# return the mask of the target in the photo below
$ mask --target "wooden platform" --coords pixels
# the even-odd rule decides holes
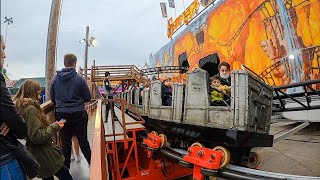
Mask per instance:
[[[108,120],[109,121],[105,122],[106,115],[105,104],[103,107],[102,114],[104,122],[105,137],[106,141],[122,140],[124,139],[123,135],[119,135],[113,136],[114,133],[113,132],[111,117],[111,113],[109,110],[108,116]],[[122,125],[118,122],[120,121],[114,121],[115,129],[114,128],[115,134],[123,134],[123,130]]]
[[[124,140],[124,135],[113,135],[116,134],[123,134],[122,116],[121,111],[119,108],[115,107],[115,114],[117,117],[119,121],[114,121],[115,129],[114,128],[115,133],[113,133],[112,123],[111,118],[111,111],[109,111],[108,116],[108,121],[104,123],[105,135],[106,136],[105,139],[107,142],[114,141],[119,141]],[[126,127],[127,131],[134,130],[143,130],[145,127],[143,125],[139,124],[129,124],[131,125],[126,125]],[[136,120],[135,120],[129,116],[130,115],[125,114],[125,122],[127,123],[132,122],[136,122]],[[106,114],[105,105],[103,105],[102,113],[103,119],[104,120],[105,120]]]
[[[144,129],[145,127],[143,125],[139,124],[129,124],[131,125],[126,125],[126,129],[130,130],[131,129]],[[115,113],[119,120],[122,125],[122,117],[121,110],[117,107],[115,105]],[[127,114],[125,112],[125,122],[128,123],[137,122],[136,120],[131,117]]]

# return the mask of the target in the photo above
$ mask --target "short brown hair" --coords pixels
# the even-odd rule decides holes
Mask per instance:
[[[211,77],[211,81],[215,80],[219,80],[221,83],[221,77],[218,75],[213,75],[215,76]]]
[[[73,54],[67,54],[65,55],[64,56],[64,66],[67,67],[71,67],[73,64],[74,63],[78,62],[77,61],[77,57]]]
[[[222,66],[226,66],[229,71],[230,71],[230,64],[226,62],[221,62],[218,66],[218,68],[219,72]]]

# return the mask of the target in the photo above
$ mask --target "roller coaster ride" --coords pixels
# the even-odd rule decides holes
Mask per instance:
[[[182,116],[175,121],[173,117],[180,116],[178,110],[177,98],[173,98],[173,107],[155,106],[155,103],[160,101],[156,97],[161,97],[161,89],[158,82],[156,81],[151,84],[150,90],[143,90],[142,101],[139,101],[140,91],[136,88],[127,89],[127,91],[113,95],[117,99],[111,100],[104,100],[99,102],[98,111],[97,117],[102,116],[95,121],[101,121],[102,135],[101,143],[105,143],[106,154],[101,157],[106,159],[106,164],[103,165],[106,169],[105,173],[112,179],[173,179],[189,175],[192,175],[194,179],[204,179],[210,176],[220,177],[230,179],[318,179],[318,177],[299,176],[284,174],[267,172],[255,169],[260,162],[259,155],[254,151],[241,150],[241,146],[236,145],[241,142],[241,132],[252,131],[248,135],[245,141],[248,142],[260,143],[250,147],[272,146],[272,139],[271,144],[257,139],[262,137],[260,132],[253,136],[254,132],[258,132],[257,126],[250,130],[249,126],[242,128],[237,128],[221,126],[211,126],[198,124],[194,125],[187,123],[188,118]],[[312,85],[319,84],[320,80],[312,80],[303,83],[299,83],[277,87],[273,87],[270,102],[273,105],[272,112],[280,112],[315,109],[320,109],[320,106],[312,105],[311,101],[320,95],[320,92],[312,88]],[[264,107],[268,96],[266,89],[261,91],[261,88],[265,86],[262,77],[256,74],[251,74],[248,68],[245,77],[251,78],[259,83],[254,87],[250,85],[251,90],[258,92],[255,99]],[[193,82],[199,82],[199,77],[206,78],[200,74],[207,74],[200,70],[196,70],[193,72],[188,72],[188,81],[191,84],[186,83],[185,92],[198,87]],[[114,107],[115,113],[108,113],[110,117],[105,117],[104,103],[113,103],[117,106]],[[290,88],[300,87],[306,91],[298,94],[287,94],[285,91]],[[235,146],[226,145],[232,141],[223,138],[226,134],[230,139],[233,132],[238,134],[238,140],[234,138],[235,142]],[[209,137],[214,140],[206,141],[204,137],[200,132],[205,132],[204,134],[214,134],[220,131],[225,133],[217,134]],[[188,116],[188,105],[187,101],[183,101],[182,114]],[[161,68],[164,72],[168,72],[165,67],[152,70],[141,70],[140,72],[158,73]],[[303,124],[291,132],[285,133],[281,136],[287,136],[307,126],[309,124]],[[285,105],[292,102],[298,103],[301,107],[295,108],[290,108]],[[182,86],[178,84],[174,84],[174,91],[178,91]],[[188,99],[188,93],[183,93],[180,97]],[[267,123],[262,126],[268,126],[268,121],[259,121],[259,123]],[[235,71],[233,79],[239,79],[238,75]],[[284,137],[276,136],[275,141],[282,139]],[[215,108],[215,114],[223,109]],[[109,119],[107,123],[102,123],[105,118]],[[164,117],[171,114],[171,120]],[[175,71],[180,68],[176,67],[171,69]],[[199,105],[195,110],[200,111]],[[184,140],[183,136],[190,137]],[[220,140],[213,137],[221,137]],[[199,120],[205,118],[200,116]],[[206,93],[199,93],[198,96]],[[302,103],[301,99],[306,99]],[[169,108],[173,108],[171,113]],[[260,100],[256,98],[265,98]],[[233,91],[237,91],[236,87]],[[249,169],[245,167],[254,168]]]

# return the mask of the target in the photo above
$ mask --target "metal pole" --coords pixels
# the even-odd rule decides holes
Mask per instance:
[[[7,37],[7,33],[9,25],[13,23],[12,17],[10,18],[5,17],[5,19],[4,23],[7,23],[7,26],[5,36],[4,42],[7,44],[6,42],[8,41],[6,41]]]
[[[85,47],[86,45],[85,50],[85,54],[84,69],[84,76],[86,82],[87,80],[87,67],[88,57],[88,53],[89,41],[88,43],[89,35],[89,26],[87,26],[86,29],[86,36],[85,43],[86,43]]]
[[[61,0],[52,0],[51,10],[49,22],[48,32],[47,39],[46,58],[46,62],[45,67],[46,67],[45,71],[46,87],[45,91],[46,93],[46,100],[50,100],[50,85],[52,77],[55,75],[56,67],[56,53],[57,39],[59,20],[61,8]]]

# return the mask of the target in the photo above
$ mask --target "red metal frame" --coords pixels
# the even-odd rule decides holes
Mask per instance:
[[[149,147],[155,149],[159,149],[161,145],[162,140],[161,137],[158,136],[158,135],[150,133],[148,133],[147,138],[143,140],[143,143],[147,145]]]
[[[111,112],[111,117],[113,133],[114,136],[124,135],[121,140],[111,141],[106,142],[106,150],[107,156],[110,164],[108,164],[109,169],[109,173],[113,180],[122,180],[120,179],[129,180],[146,180],[151,179],[156,180],[169,179],[173,179],[186,176],[192,174],[192,169],[186,168],[179,166],[177,162],[172,162],[171,160],[161,156],[157,155],[156,159],[148,157],[148,150],[145,146],[141,146],[142,142],[138,142],[137,133],[145,128],[126,129],[126,127],[122,127],[125,133],[121,134],[114,134],[115,130],[113,114]],[[110,99],[107,101],[118,103],[120,102],[121,106],[122,116],[122,122],[123,126],[131,124],[144,123],[144,121],[138,121],[135,123],[126,123],[125,118],[124,109],[125,101],[122,99]],[[174,171],[170,174],[165,174],[162,169],[166,167],[164,162],[170,162],[174,168]],[[151,137],[156,138],[159,143],[156,144],[161,144],[161,137],[157,136],[157,137],[152,134]],[[109,106],[112,108],[114,106]]]
[[[125,133],[119,134],[115,134],[114,115],[115,114],[111,113],[111,119],[112,123],[113,135],[115,136],[119,135],[123,135],[123,140],[119,140],[110,142],[107,142],[106,149],[107,154],[112,154],[113,164],[113,168],[115,172],[112,172],[113,176],[112,175],[113,179],[121,179],[121,178],[128,163],[128,161],[131,155],[132,150],[134,147],[135,153],[136,165],[137,171],[138,173],[138,155],[137,157],[136,131],[139,131],[145,129],[143,128],[138,128],[131,130],[127,131],[126,126],[126,125],[130,124],[134,124],[132,123],[126,123],[125,118],[124,109],[124,105],[125,103],[123,99],[109,99],[107,100],[111,103],[119,102],[119,100],[121,105],[122,119],[122,124],[123,132]],[[127,155],[126,160],[123,166],[122,165],[122,170],[120,173],[120,169],[121,167],[119,161],[118,146],[119,142],[124,144],[124,148],[126,151],[129,147],[129,142],[132,142],[131,145],[129,152]],[[128,138],[128,134],[130,131],[133,135],[134,136],[132,138]],[[112,113],[114,107],[110,105],[111,109]],[[139,121],[138,124],[144,123],[144,121]],[[109,148],[110,146],[111,143],[111,148]]]
[[[193,173],[193,179],[198,180],[203,180],[205,176],[201,173],[201,169],[204,168],[208,169],[217,170],[220,168],[220,164],[222,159],[224,155],[222,152],[202,147],[196,146],[191,146],[190,148],[189,146],[187,153],[183,158],[184,161],[189,163],[194,164]]]

